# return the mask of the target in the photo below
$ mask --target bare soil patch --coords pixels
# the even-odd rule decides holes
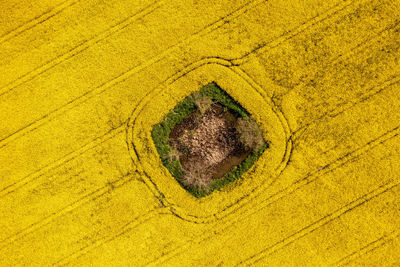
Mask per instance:
[[[178,152],[180,161],[184,172],[182,180],[184,184],[192,186],[207,187],[213,180],[221,178],[248,157],[251,152],[250,148],[246,147],[239,141],[240,137],[236,129],[238,118],[220,103],[215,102],[202,114],[198,109],[189,115],[173,128],[169,136],[170,146]]]
[[[197,91],[187,96],[165,115],[163,120],[153,126],[151,134],[156,148],[162,163],[181,186],[196,198],[200,198],[208,195],[215,190],[220,190],[226,185],[240,178],[245,172],[249,170],[252,166],[268,147],[268,143],[263,137],[263,132],[250,113],[217,84],[213,82],[202,87]]]

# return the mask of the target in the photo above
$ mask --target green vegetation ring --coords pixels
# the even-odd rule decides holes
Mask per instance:
[[[183,172],[184,172],[179,159],[175,158],[168,158],[168,154],[172,151],[168,138],[171,130],[185,118],[196,110],[195,103],[192,101],[194,92],[174,107],[164,118],[161,122],[153,126],[152,133],[152,137],[163,164],[170,172],[175,179],[190,193],[197,198],[203,197],[211,193],[215,190],[218,190],[229,183],[236,180],[252,166],[261,155],[268,148],[268,143],[263,142],[261,148],[254,150],[239,164],[221,178],[213,181],[209,187],[205,188],[194,187],[185,185],[182,181]],[[222,89],[214,82],[213,82],[202,87],[198,92],[202,97],[206,97],[221,104],[239,117],[242,118],[246,118],[251,116],[242,106],[233,99]]]
[[[207,223],[235,213],[241,207],[259,201],[249,201],[255,198],[262,199],[269,196],[263,193],[285,168],[290,156],[291,147],[290,130],[284,117],[266,94],[267,90],[260,87],[238,68],[233,66],[227,61],[219,59],[208,59],[196,63],[179,72],[164,83],[149,93],[136,107],[127,125],[127,142],[130,154],[135,167],[155,197],[174,214],[184,220],[199,223]],[[200,88],[213,82],[217,84],[250,113],[265,134],[264,140],[268,140],[269,146],[253,166],[238,179],[202,198],[193,197],[178,183],[167,168],[162,164],[151,134],[153,126],[161,122],[165,116],[171,110],[186,97]]]

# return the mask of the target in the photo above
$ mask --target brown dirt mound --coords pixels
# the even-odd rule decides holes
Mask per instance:
[[[179,152],[180,156],[179,158],[184,170],[183,182],[187,185],[205,187],[214,179],[220,178],[232,170],[232,168],[238,165],[249,155],[251,151],[245,148],[239,140],[238,134],[235,127],[238,118],[222,105],[218,103],[213,103],[203,114],[199,111],[195,111],[174,127],[169,136],[171,146]]]

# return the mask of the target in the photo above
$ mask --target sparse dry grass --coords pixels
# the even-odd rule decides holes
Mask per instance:
[[[261,129],[260,129],[255,120],[250,117],[244,117],[238,119],[235,126],[236,130],[238,133],[239,137],[239,141],[247,148],[253,150],[259,150],[265,143],[264,139],[263,138]]]
[[[179,161],[181,156],[181,152],[179,152],[179,150],[173,147],[172,147],[170,151],[165,155],[164,154],[163,159],[167,160],[171,162],[174,161]]]
[[[184,170],[184,174],[182,178],[182,183],[187,186],[194,187],[205,190],[205,189],[209,188],[210,184],[212,180],[209,174],[209,171],[205,170],[204,169],[200,164],[197,164],[197,166],[195,165],[191,168],[187,170]]]
[[[202,115],[210,108],[213,102],[209,97],[205,96],[203,96],[200,92],[196,92],[191,95],[191,100],[195,105]]]
[[[60,265],[83,266],[196,266],[200,265],[319,266],[329,265],[372,266],[400,266],[400,23],[400,0],[386,1],[311,0],[307,1],[158,1],[1,0],[0,5],[0,137],[1,239],[0,266]],[[209,198],[197,199],[178,186],[178,161],[159,160],[149,132],[176,103],[201,83],[214,79],[222,86],[231,85],[236,99],[253,114],[269,133],[263,137],[272,145],[240,179],[238,170],[231,175],[221,193],[216,189]],[[160,155],[170,151],[158,136]],[[166,175],[165,161],[174,176]],[[171,114],[171,125],[179,115]],[[167,131],[168,127],[158,127],[158,132]],[[291,146],[284,150],[284,140]],[[224,65],[226,58],[232,65]]]
[[[237,179],[248,170],[267,148],[268,144],[263,140],[261,131],[255,121],[250,119],[250,114],[237,102],[232,98],[215,83],[210,83],[186,98],[167,114],[162,122],[153,126],[152,137],[164,165],[184,188],[188,190],[195,197],[203,197]],[[225,160],[229,159],[231,153],[240,153],[235,156],[250,152],[249,156],[222,177],[213,177],[217,172],[219,164],[226,164]],[[191,114],[196,117],[185,122],[183,128],[178,130],[179,134],[171,139],[170,134],[171,130]],[[238,124],[234,122],[243,117],[243,122]],[[216,112],[215,108],[219,105],[223,109]],[[196,126],[185,125],[186,123],[199,124]],[[231,115],[222,115],[229,111]],[[240,131],[235,130],[236,124]],[[223,119],[219,116],[229,116]],[[243,141],[239,140],[240,136]]]

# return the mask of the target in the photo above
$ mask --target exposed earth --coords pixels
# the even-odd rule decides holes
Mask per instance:
[[[206,186],[214,179],[222,178],[227,173],[242,162],[252,152],[239,141],[239,137],[235,127],[238,118],[231,112],[222,105],[218,103],[214,103],[202,114],[198,110],[192,113],[173,128],[169,136],[171,146],[178,151],[180,161],[184,171],[183,182],[188,185]]]

